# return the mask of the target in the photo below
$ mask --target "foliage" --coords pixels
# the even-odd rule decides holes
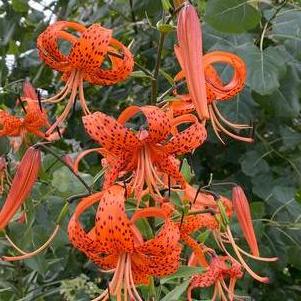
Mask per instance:
[[[255,144],[247,145],[230,140],[225,148],[210,132],[210,142],[187,158],[196,174],[192,181],[206,185],[210,178],[213,189],[224,194],[230,189],[221,182],[238,182],[249,189],[248,194],[252,200],[252,212],[263,255],[280,257],[277,263],[263,265],[262,271],[271,278],[271,285],[258,284],[247,276],[239,287],[239,293],[250,296],[256,300],[299,300],[301,276],[301,233],[300,229],[301,213],[301,117],[300,112],[301,60],[301,8],[300,3],[293,1],[198,0],[194,1],[203,19],[203,44],[205,51],[226,50],[240,55],[247,63],[248,78],[245,90],[232,100],[220,105],[222,111],[230,120],[256,123]],[[7,107],[13,108],[22,86],[22,81],[27,78],[46,95],[58,90],[61,83],[57,74],[40,62],[35,46],[37,37],[52,19],[72,19],[88,24],[99,22],[110,28],[114,28],[114,35],[125,44],[130,44],[137,63],[152,71],[156,62],[159,34],[158,29],[166,31],[159,77],[159,95],[171,87],[169,82],[179,69],[173,51],[176,38],[172,27],[162,27],[162,8],[161,1],[129,1],[125,0],[105,1],[50,1],[43,7],[44,2],[22,0],[4,1],[0,5],[0,98],[0,108]],[[105,287],[106,275],[100,275],[95,266],[87,262],[85,257],[71,247],[66,236],[66,219],[63,227],[50,250],[32,259],[12,264],[0,263],[0,300],[59,300],[61,292],[66,300],[73,300],[68,297],[66,291],[69,287],[83,289],[83,295],[74,300],[83,300],[97,289],[86,284],[101,278],[100,287]],[[67,197],[83,192],[81,184],[71,173],[51,156],[43,157],[43,169],[31,198],[26,203],[27,220],[25,224],[14,222],[9,226],[9,235],[25,250],[38,246],[46,240]],[[148,104],[151,97],[150,78],[137,69],[128,81],[114,86],[106,87],[87,86],[86,93],[93,110],[97,109],[116,116],[118,111],[130,104]],[[83,147],[89,148],[92,143],[84,132],[79,116],[81,112],[75,107],[63,139],[55,144],[58,153],[76,155]],[[185,300],[183,293],[188,285],[187,278],[194,273],[188,270],[154,285],[156,300]],[[100,162],[96,156],[90,156],[81,167],[88,182],[92,182],[99,170]],[[8,150],[6,138],[0,140],[0,153],[6,153],[13,166],[17,159]],[[220,66],[221,73],[226,80],[231,74],[231,69]],[[0,254],[7,254],[8,247],[1,238]],[[186,167],[185,176],[191,177]]]

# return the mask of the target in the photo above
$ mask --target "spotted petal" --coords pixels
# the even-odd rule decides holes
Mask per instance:
[[[115,119],[100,112],[96,112],[92,114],[85,116],[82,118],[84,126],[90,137],[97,141],[104,148],[114,154],[117,155],[126,150],[132,150],[137,147],[138,147],[140,143],[137,137],[132,132],[117,121]]]

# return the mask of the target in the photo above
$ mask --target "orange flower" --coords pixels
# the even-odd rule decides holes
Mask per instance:
[[[192,301],[192,290],[196,288],[206,288],[210,287],[214,284],[214,289],[213,296],[211,299],[212,301],[219,300],[229,300],[231,301],[235,299],[239,300],[240,296],[235,296],[234,292],[235,284],[238,279],[242,278],[243,274],[241,265],[238,262],[227,256],[219,256],[213,255],[209,266],[204,273],[192,277],[187,293],[188,301]],[[194,266],[198,264],[197,256],[196,258],[192,253],[189,264],[190,266]],[[228,287],[224,279],[228,277],[230,278]],[[228,295],[228,298],[225,296]]]
[[[232,53],[220,51],[214,51],[204,55],[202,58],[204,66],[198,73],[202,74],[204,68],[205,75],[205,88],[207,92],[207,102],[209,113],[209,115],[213,129],[216,135],[223,144],[224,142],[218,132],[222,132],[235,139],[247,142],[253,142],[252,138],[240,136],[227,129],[227,127],[234,130],[248,129],[251,126],[243,124],[236,124],[229,121],[222,115],[217,106],[216,102],[230,99],[239,93],[244,88],[246,79],[246,67],[242,59]],[[177,99],[169,105],[175,115],[176,116],[185,113],[191,112],[197,109],[190,90],[189,89],[190,94],[184,95],[176,95]],[[232,79],[229,83],[225,84],[223,82],[213,65],[217,63],[222,63],[230,65],[233,69],[234,73]],[[183,68],[175,77],[175,81],[179,81],[185,78],[185,72]],[[187,75],[186,77],[187,85],[188,85]]]
[[[259,251],[257,241],[254,230],[248,201],[243,190],[240,186],[236,186],[233,188],[232,195],[233,207],[242,230],[245,238],[248,243],[249,246],[253,255],[255,256],[259,256]]]
[[[94,24],[87,28],[83,25],[75,22],[59,21],[49,26],[38,38],[37,45],[41,59],[53,69],[63,73],[62,79],[67,82],[63,88],[57,95],[42,101],[49,103],[57,103],[61,101],[70,94],[69,100],[63,112],[46,133],[49,134],[60,124],[66,119],[75,102],[78,93],[79,99],[84,114],[90,114],[84,95],[83,84],[84,80],[97,85],[111,85],[123,80],[131,73],[134,64],[132,55],[128,49],[121,43],[112,37],[112,30],[104,28],[98,24]],[[59,49],[58,42],[63,40],[72,47],[67,55]],[[78,36],[72,34],[67,31],[69,29],[78,32]]]
[[[26,199],[30,193],[37,178],[40,165],[41,161],[41,155],[39,150],[32,147],[30,147],[26,152],[21,161],[18,167],[15,175],[13,179],[11,184],[11,188],[9,192],[5,202],[0,212],[0,230],[4,229],[19,208]]]
[[[125,211],[125,190],[120,186],[114,185],[102,192],[82,200],[76,209],[69,223],[68,229],[69,237],[73,245],[81,251],[85,253],[89,258],[107,272],[114,272],[114,275],[107,290],[101,295],[93,300],[109,300],[110,294],[117,297],[117,300],[128,299],[142,301],[135,286],[138,284],[147,284],[151,276],[165,276],[174,273],[178,267],[181,248],[178,243],[179,237],[179,230],[169,217],[168,210],[157,208],[148,208],[139,210],[129,219]],[[159,233],[152,239],[145,242],[135,223],[138,219],[147,217],[156,217],[163,218],[164,223]],[[79,221],[81,214],[93,204],[99,203],[94,227],[88,232],[83,229]]]
[[[7,111],[0,110],[0,137],[7,136],[12,137],[12,144],[15,150],[17,150],[29,132],[41,138],[45,139],[46,137],[42,129],[48,127],[49,125],[45,111],[39,106],[38,101],[38,97],[34,89],[29,82],[25,81],[23,89],[23,95],[20,100],[24,107],[25,114],[24,118],[22,118],[11,115]],[[56,138],[54,134],[53,136],[47,138],[51,140]]]
[[[182,69],[186,77],[187,85],[194,107],[198,114],[201,120],[210,118],[209,117],[205,84],[205,79],[204,66],[202,60],[202,40],[201,25],[195,8],[191,5],[187,4],[179,11],[177,30],[177,34],[179,45],[175,47],[175,52]]]
[[[221,210],[216,201],[214,206],[214,197],[207,194],[199,193],[196,198],[196,189],[187,185],[185,197],[192,205],[188,215],[184,216],[179,226],[180,228],[181,239],[193,250],[202,266],[206,266],[206,262],[202,246],[201,246],[190,236],[196,231],[202,229],[207,229],[211,231],[220,249],[232,260],[236,261],[228,251],[224,243],[231,244],[231,245],[240,263],[247,272],[255,279],[261,282],[267,282],[270,280],[266,277],[262,277],[256,274],[248,265],[243,258],[242,254],[253,259],[261,261],[274,261],[278,259],[274,257],[267,258],[249,254],[237,245],[234,239],[228,223],[224,224]],[[218,196],[219,200],[224,208],[224,213],[227,219],[231,218],[232,214],[232,204],[226,197]],[[214,214],[201,212],[199,211],[213,209]],[[239,205],[233,203],[234,210],[237,212],[237,206]],[[247,223],[249,228],[250,226],[249,221]],[[247,217],[244,212],[244,218]]]
[[[83,117],[83,122],[87,132],[92,138],[102,145],[102,149],[98,149],[105,157],[107,166],[105,176],[104,188],[111,186],[118,177],[127,173],[131,173],[131,180],[129,186],[129,190],[134,192],[139,202],[145,184],[151,194],[160,197],[159,187],[166,188],[166,184],[162,180],[162,174],[168,175],[179,184],[185,188],[185,181],[179,170],[175,155],[180,155],[192,151],[205,141],[207,135],[204,126],[192,115],[184,115],[172,120],[163,111],[156,107],[150,106],[139,107],[135,106],[131,106],[122,112],[117,121],[110,117],[100,112],[89,115]],[[124,126],[125,123],[139,112],[143,113],[146,119],[148,127],[135,133]],[[177,126],[185,123],[191,123],[191,126],[180,132],[177,131]],[[86,153],[92,152],[89,149]]]

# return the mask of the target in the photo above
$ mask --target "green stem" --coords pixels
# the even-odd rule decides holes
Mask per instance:
[[[153,74],[147,69],[135,61],[134,63],[136,67],[145,73],[145,74],[153,79]]]
[[[73,174],[83,185],[90,194],[92,193],[92,191],[89,185],[76,173],[75,172],[71,166],[65,162],[65,160],[56,154],[54,150],[53,150],[44,143],[38,143],[34,146],[40,148],[54,156],[58,160],[68,168]]]
[[[161,61],[161,56],[163,48],[164,41],[166,36],[166,34],[161,32],[160,35],[157,53],[156,62],[153,74],[152,86],[151,95],[151,105],[155,105],[158,92],[158,78]]]

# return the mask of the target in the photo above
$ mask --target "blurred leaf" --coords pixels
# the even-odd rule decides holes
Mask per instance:
[[[178,301],[180,297],[186,290],[189,285],[190,281],[191,280],[186,280],[171,291],[165,296],[160,300],[163,301]]]
[[[240,161],[242,169],[242,170],[246,175],[250,176],[254,176],[258,174],[263,174],[269,171],[269,169],[270,169],[268,164],[264,159],[263,155],[255,151],[248,151]]]
[[[275,90],[271,95],[266,96],[256,97],[259,102],[264,102],[263,105],[266,109],[279,117],[288,118],[293,118],[298,116],[301,108],[301,105],[299,100],[300,94],[301,85],[301,81],[294,67],[288,67],[286,76],[282,79],[280,87]]]
[[[28,5],[28,1],[26,0],[13,0],[11,1],[13,9],[17,12],[27,12],[27,11],[29,7]]]
[[[246,31],[255,27],[259,24],[261,17],[260,11],[259,11],[248,3],[250,1],[242,0],[209,0],[207,4],[205,19],[208,23],[216,29],[222,32],[236,33],[240,33]]]
[[[168,276],[161,279],[160,283],[163,284],[175,279],[180,278],[187,278],[197,274],[201,274],[203,272],[203,268],[199,267],[183,266],[181,266],[176,273],[173,274]]]
[[[63,195],[77,194],[82,193],[86,191],[85,187],[79,182],[71,171],[65,166],[62,167],[57,169],[53,172],[52,186],[56,188],[59,192],[63,193]],[[80,173],[80,175],[88,184],[92,184],[93,182],[93,178],[92,176],[88,174]]]
[[[262,95],[271,94],[280,87],[280,78],[285,74],[286,68],[285,62],[283,58],[282,53],[277,47],[273,47],[271,46],[261,51],[255,46],[246,45],[237,51],[245,60],[247,64],[247,72],[248,76],[247,85],[253,90]]]
[[[269,33],[269,38],[277,40],[283,41],[285,46],[298,58],[301,59],[301,30],[300,32],[301,24],[301,9],[282,9],[272,21],[272,29],[270,35]]]

